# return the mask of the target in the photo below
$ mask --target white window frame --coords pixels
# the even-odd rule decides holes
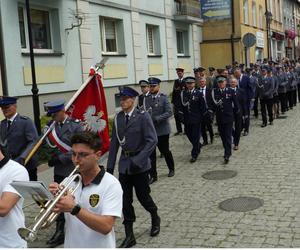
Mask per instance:
[[[118,20],[113,18],[103,17],[101,17],[100,20],[101,25],[102,45],[102,54],[109,55],[115,55],[119,54],[118,41],[118,35],[116,30]],[[115,33],[116,47],[116,52],[108,52],[106,46],[105,26],[105,25],[105,20],[109,20],[114,22],[115,27],[114,28]]]
[[[253,0],[252,5],[252,25],[255,27],[257,27],[257,11],[256,4]]]
[[[249,24],[249,7],[248,0],[243,0],[243,18],[244,24]]]
[[[155,45],[155,26],[153,25],[147,24],[146,27],[146,33],[147,43],[147,47],[148,55],[155,55],[156,50]],[[152,37],[152,51],[150,51],[150,45],[149,40],[150,42],[149,38],[150,40],[149,36],[149,32],[151,29]]]
[[[186,55],[185,47],[186,43],[185,45],[184,32],[185,32],[184,30],[176,29],[176,48],[177,56],[182,56]],[[177,44],[178,46],[177,36],[177,32],[181,32],[182,34],[182,39],[183,49],[183,53],[178,53],[178,48]]]
[[[41,7],[37,7],[33,6],[35,7],[31,7],[31,9],[39,10],[48,12],[49,20],[50,40],[52,49],[38,49],[34,48],[33,51],[34,53],[43,54],[54,53],[53,44],[52,24],[51,19],[51,13],[49,9]],[[20,43],[21,51],[23,53],[28,53],[30,52],[29,45],[28,23],[28,22],[26,9],[24,5],[18,5],[18,9],[20,7],[23,9],[24,25],[25,38],[26,48],[22,48]]]

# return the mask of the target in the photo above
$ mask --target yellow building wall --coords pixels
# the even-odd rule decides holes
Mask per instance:
[[[202,66],[205,68],[212,66],[216,68],[224,68],[224,66],[230,64],[231,62],[231,44],[229,43],[205,43],[207,44],[202,44],[200,45],[201,53],[201,58]]]

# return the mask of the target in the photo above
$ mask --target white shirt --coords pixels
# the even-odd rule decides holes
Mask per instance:
[[[21,197],[17,203],[5,217],[0,217],[0,248],[27,248],[27,242],[25,241],[18,235],[17,230],[22,227],[25,227],[25,217],[22,210],[23,204],[24,199]],[[0,170],[0,197],[3,193],[8,192],[20,195],[10,184],[13,181],[29,181],[28,173],[25,167],[16,162],[10,159]]]
[[[123,192],[119,181],[112,175],[108,173],[105,173],[100,184],[91,183],[90,185],[84,187],[80,186],[74,194],[76,202],[83,208],[87,209],[91,212],[100,215],[106,215],[118,217],[121,217],[122,213],[122,198]],[[69,213],[65,213],[66,225],[65,239],[64,248],[116,248],[116,242],[114,229],[106,235],[100,233],[93,230],[87,226],[76,217]],[[91,197],[99,196],[99,202],[95,204],[91,205]]]

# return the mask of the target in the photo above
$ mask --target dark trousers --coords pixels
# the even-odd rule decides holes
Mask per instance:
[[[185,126],[185,132],[188,138],[192,145],[192,148],[191,155],[193,158],[197,158],[200,153],[201,149],[200,139],[201,135],[201,124],[200,122],[198,123],[186,123]]]
[[[183,129],[182,131],[182,120],[179,114],[177,113],[178,112],[174,113],[174,115],[176,127],[177,132],[182,133]]]
[[[133,202],[133,189],[134,187],[137,198],[140,203],[151,215],[155,215],[157,212],[157,207],[150,195],[151,190],[148,183],[149,182],[148,173],[144,172],[145,173],[140,173],[135,175],[119,174],[119,180],[122,187],[123,193],[123,213],[124,219],[123,224],[128,224],[133,223],[136,219],[134,208],[132,204]]]
[[[288,91],[287,93],[288,107],[291,108],[293,108],[293,95],[292,90]]]
[[[293,106],[296,106],[297,102],[297,89],[294,89],[292,92],[292,98]]]
[[[242,112],[243,117],[242,121],[242,125],[241,129],[244,129],[245,132],[249,132],[250,122],[250,107],[248,106],[246,106]]]
[[[299,103],[300,101],[300,84],[298,84],[297,86],[298,98]]]
[[[287,111],[287,98],[286,93],[279,93],[278,95],[279,101],[280,99],[281,112],[283,113]]]
[[[258,117],[258,101],[259,99],[257,94],[255,97],[255,99],[253,108],[254,112],[254,116],[257,117]]]
[[[158,141],[157,146],[159,150],[163,155],[164,157],[169,170],[174,170],[174,161],[172,153],[169,149],[169,135],[161,135],[163,136],[158,136]],[[155,148],[150,156],[151,163],[151,167],[150,174],[152,177],[157,177],[157,173],[156,154],[156,148]]]
[[[55,175],[54,176],[54,182],[58,183],[58,184],[62,182],[66,177],[65,176]],[[57,218],[56,221],[57,223],[62,222],[60,223],[65,223],[64,213],[60,213]]]
[[[218,128],[220,132],[220,137],[221,137],[224,150],[224,157],[226,158],[230,158],[232,149],[231,151],[232,145],[231,147],[232,141],[232,136],[233,122],[228,122],[230,123],[218,123]]]
[[[235,117],[234,125],[233,129],[233,133],[232,133],[234,141],[234,145],[237,146],[239,145],[240,138],[241,134],[242,126],[241,127],[242,121],[242,119],[240,114],[237,114]]]
[[[273,120],[273,109],[272,111],[273,104],[273,100],[271,99],[260,99],[261,107],[262,120],[263,124],[267,124],[267,117],[266,110],[267,110],[269,118],[269,122],[272,122]]]
[[[213,123],[205,120],[201,123],[201,135],[203,139],[203,142],[207,143],[208,141],[207,132],[208,130],[210,138],[212,141],[212,139],[214,135],[212,124]]]
[[[28,170],[29,178],[30,181],[37,181],[37,168],[32,168],[34,169],[30,169]]]

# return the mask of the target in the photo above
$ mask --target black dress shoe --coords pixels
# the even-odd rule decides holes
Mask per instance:
[[[149,182],[149,184],[151,184],[157,181],[157,177],[150,177]]]
[[[262,128],[267,126],[268,125],[263,123],[261,126]]]
[[[229,158],[228,157],[224,157],[224,164],[228,164],[229,162]]]
[[[152,224],[150,232],[150,236],[152,236],[153,237],[158,235],[160,231],[160,222],[161,220],[159,216],[155,217],[157,218],[152,218]]]
[[[168,176],[169,177],[173,177],[175,175],[175,171],[174,170],[170,170]]]
[[[244,131],[243,136],[247,136],[248,134],[248,132],[246,131]]]
[[[136,245],[136,241],[134,235],[132,235],[130,236],[125,238],[124,240],[118,248],[130,248],[135,245]]]
[[[208,142],[206,141],[205,140],[202,144],[202,146],[208,145]]]
[[[269,122],[269,125],[273,125],[273,122]]]
[[[180,135],[182,132],[177,132],[173,134],[175,135],[174,136]]]
[[[196,162],[196,158],[192,157],[190,160],[190,163],[192,163]]]

